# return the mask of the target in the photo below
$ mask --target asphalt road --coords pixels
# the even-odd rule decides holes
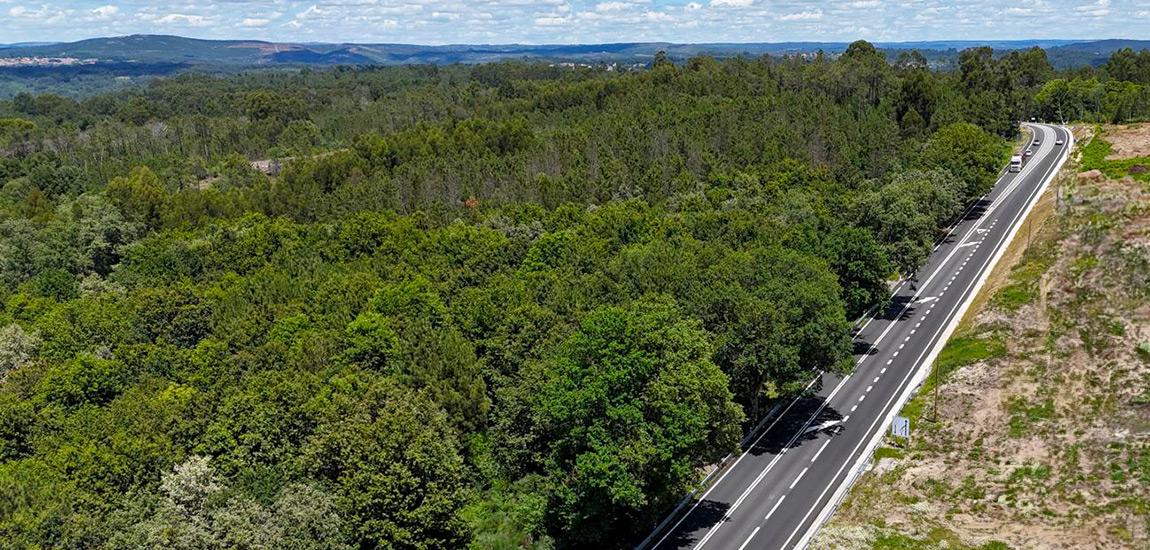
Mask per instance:
[[[793,400],[742,455],[732,462],[708,489],[651,539],[651,549],[786,549],[804,547],[869,458],[873,443],[890,429],[889,420],[920,380],[994,263],[999,250],[1007,246],[1012,227],[1025,239],[1027,228],[1022,226],[1024,214],[1046,181],[1054,175],[1072,138],[1065,128],[1047,125],[1030,125],[1042,143],[1020,173],[1005,173],[988,194],[973,205],[938,246],[918,273],[916,286],[906,282],[897,288],[890,308],[865,323],[855,338],[857,368],[846,378],[825,373],[811,388],[810,395]]]

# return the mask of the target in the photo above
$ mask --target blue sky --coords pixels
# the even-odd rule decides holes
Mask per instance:
[[[245,38],[287,41],[399,42],[425,44],[468,43],[586,43],[638,41],[710,42],[845,41],[861,38],[876,41],[954,39],[1079,38],[1150,38],[1150,0],[847,0],[813,1],[795,0],[282,0],[148,1],[126,0],[66,1],[0,0],[0,43],[27,41],[57,41],[137,33],[170,34],[206,38]]]

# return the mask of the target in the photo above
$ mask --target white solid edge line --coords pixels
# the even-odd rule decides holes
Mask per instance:
[[[761,440],[786,414],[802,397],[803,393],[810,389],[821,378],[821,374],[812,378],[812,379],[800,394],[793,399],[787,406],[735,461],[727,467],[721,476],[711,484],[692,506],[651,548],[657,548],[684,522],[706,498],[749,453]]]
[[[1026,217],[1048,187],[1053,178],[1050,173],[1057,175],[1058,171],[1066,160],[1068,153],[1054,163],[1048,173],[1043,175],[1043,181],[1027,200],[1023,209],[1014,217],[1012,229],[999,241],[996,253],[983,264],[983,271],[978,279],[973,284],[973,290],[961,304],[955,310],[951,310],[953,317],[948,325],[942,338],[937,340],[927,360],[922,362],[906,376],[910,377],[913,373],[915,382],[906,386],[898,403],[904,403],[921,384],[927,370],[922,368],[923,365],[930,365],[957,327],[973,298],[986,280],[994,266],[1005,252],[1006,248],[1005,244],[1011,242],[1021,226],[1020,220]],[[800,539],[794,548],[805,548],[824,521],[828,518],[831,511],[833,511],[844,495],[845,490],[849,488],[858,477],[861,467],[873,452],[873,449],[881,439],[886,430],[877,430],[871,441],[867,446],[866,452],[861,453],[855,464],[854,475],[848,475],[843,481],[811,525]],[[810,516],[830,488],[828,485],[815,500],[815,506],[805,514],[803,518],[783,543],[782,548],[786,547],[806,522],[806,518]],[[848,460],[840,467],[831,480],[837,479],[842,473],[844,468],[850,464],[850,458],[866,440],[858,443],[848,456]],[[900,407],[892,407],[887,415],[888,423],[898,412]],[[885,411],[898,395],[891,397],[883,407]],[[883,417],[877,417],[867,431],[872,430]],[[907,380],[905,376],[901,384],[905,384]],[[1073,135],[1071,135],[1071,143],[1073,146]],[[1066,152],[1071,151],[1068,146]]]
[[[993,191],[993,187],[992,190],[981,196],[976,200],[971,203],[949,228],[946,235],[937,242],[932,251],[937,251],[949,239],[953,236],[958,228],[981,201],[986,199]],[[877,340],[873,343],[856,363],[857,368],[873,352],[886,334],[895,323],[898,316],[895,319],[890,321],[886,330],[882,332]],[[880,312],[876,311],[870,317],[855,334],[860,336],[865,330],[878,316]],[[888,298],[896,297],[910,279],[905,279],[898,284]],[[995,183],[995,187],[1002,181],[1009,176],[1009,172],[1003,172]],[[912,297],[910,303],[913,303],[915,298],[921,294],[921,290]],[[909,308],[909,304],[899,313],[899,317]],[[982,215],[985,217],[989,210]],[[942,267],[941,264],[935,273]],[[933,277],[934,273],[930,276]]]
[[[769,426],[761,432],[759,436],[739,457],[735,462],[726,467],[722,475],[710,485],[706,491],[696,499],[695,504],[654,544],[649,548],[658,548],[697,508],[706,498],[726,477],[758,443],[786,414],[790,409],[802,396],[801,394],[792,400],[789,404]],[[970,205],[951,227],[947,233],[933,249],[937,250],[950,238],[977,204],[992,194],[992,190]],[[977,222],[985,219],[1005,196],[1009,195],[1022,179],[1023,174],[1019,173],[1011,182],[993,201]],[[912,298],[900,313],[899,316],[907,310],[917,297],[921,295],[923,289],[941,270],[957,250],[957,245],[921,286],[919,286],[919,290]],[[856,367],[864,361],[877,346],[894,325],[896,321],[891,321],[886,329],[867,350],[856,364]],[[862,327],[855,334],[860,334],[878,317],[878,312],[875,312]],[[843,384],[851,376],[848,375],[824,402],[824,407]],[[804,392],[820,379],[823,373],[818,373],[804,389]],[[905,285],[907,281],[905,280],[897,285],[891,296],[897,295]],[[1009,176],[1010,172],[1003,172],[996,182],[996,186]],[[821,407],[811,419],[807,421],[807,426],[821,411]],[[971,233],[978,228],[979,223],[974,223]],[[1023,169],[1023,173],[1034,164],[1030,163]],[[770,469],[777,460],[777,458],[766,468]],[[709,539],[716,525],[704,540]],[[694,548],[698,549],[702,546],[702,542]],[[959,242],[966,239],[969,233]],[[1070,146],[1064,150],[1069,151]]]
[[[1022,223],[1015,223],[1028,215],[1068,159],[1075,143],[1074,134],[1062,126],[1032,125],[1039,128],[1052,129],[1057,137],[1059,128],[1069,135],[1059,157],[1044,176],[1043,180],[1016,217],[1011,228],[986,266],[967,298],[961,304],[942,337],[937,341],[926,360],[908,374],[914,374],[914,378],[898,398],[900,404],[904,404],[918,388],[929,371],[922,366],[931,364],[937,356],[961,320],[972,301],[985,282],[993,268],[1005,253],[1007,247],[1002,244],[1012,242],[1021,227]],[[858,475],[846,477],[794,548],[805,548],[810,540],[829,516],[855,480]],[[855,471],[859,471],[859,465],[869,458],[877,444],[885,434],[885,430],[880,430],[875,433],[865,451],[855,461]],[[806,520],[805,516],[800,524],[783,545],[784,549]],[[896,407],[891,409],[886,418],[892,418],[900,409]],[[828,486],[816,501],[816,507],[829,487]],[[1044,137],[1048,134],[1044,131]]]
[[[1025,180],[1025,176],[1032,172],[1036,164],[1032,162],[1026,165],[1023,169],[992,202],[977,220],[972,225],[969,231],[958,242],[965,242],[971,234],[979,230],[981,225],[1015,189]],[[945,267],[957,252],[959,247],[955,245],[931,275],[918,288],[918,292],[911,298],[911,304],[921,296],[925,289],[939,272]]]
[[[1000,242],[995,254],[991,257],[970,293],[948,325],[945,333],[936,343],[927,359],[911,372],[915,374],[915,379],[904,390],[899,399],[900,404],[904,404],[919,386],[930,371],[922,365],[930,365],[941,351],[973,300],[1006,249],[1005,243],[1012,242],[1021,227],[1020,220],[1024,219],[1045,192],[1049,185],[1068,158],[1074,144],[1074,135],[1063,126],[1051,126],[1056,136],[1059,128],[1066,131],[1069,136],[1067,145],[1062,151],[1061,156],[1044,175],[1044,179],[1036,189],[1012,222],[1013,226]],[[855,463],[855,476],[847,476],[795,547],[803,549],[836,507],[857,477],[860,468],[870,456],[886,431],[880,430],[873,436],[864,453],[859,456]],[[900,408],[891,408],[887,416],[887,423],[895,416]],[[792,533],[783,546],[790,542],[795,533]],[[801,528],[806,520],[805,516],[796,531]],[[815,505],[823,498],[821,494]]]
[[[724,514],[723,519],[710,528],[707,533],[693,548],[699,550],[711,539],[745,500],[756,488],[791,447],[798,438],[806,434],[809,426],[828,405],[834,397],[852,376],[851,375],[844,377],[813,414],[791,438],[779,454],[775,455],[771,461]]]

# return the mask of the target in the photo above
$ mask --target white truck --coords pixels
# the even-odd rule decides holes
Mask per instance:
[[[1023,157],[1020,155],[1013,155],[1010,160],[1009,168],[1009,172],[1020,172],[1022,168],[1023,164]]]

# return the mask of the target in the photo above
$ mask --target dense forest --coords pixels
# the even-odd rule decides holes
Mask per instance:
[[[22,93],[0,107],[0,539],[15,548],[607,548],[632,546],[699,480],[701,469],[736,448],[743,433],[775,400],[798,391],[819,370],[850,368],[852,321],[886,298],[889,281],[914,272],[946,225],[994,183],[1022,118],[1117,120],[1150,117],[1150,53],[1119,52],[1104,68],[1056,74],[1040,48],[997,56],[985,48],[964,51],[957,71],[935,73],[913,52],[893,62],[862,41],[836,59],[697,57],[680,66],[658,57],[646,71],[627,73],[515,63],[180,76],[81,101]]]

